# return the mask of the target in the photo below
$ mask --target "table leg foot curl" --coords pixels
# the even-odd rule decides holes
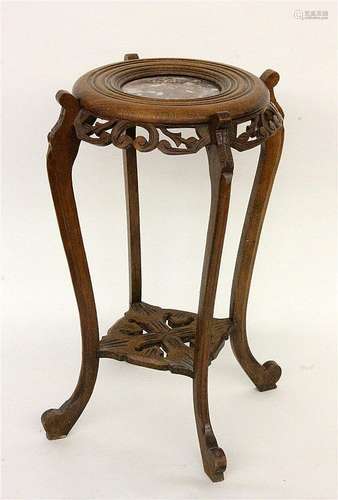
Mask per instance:
[[[61,236],[67,258],[79,310],[82,339],[82,364],[78,383],[72,396],[58,409],[50,409],[43,413],[41,420],[49,439],[56,439],[65,437],[76,422],[83,411],[92,393],[95,384],[98,368],[97,352],[99,337],[96,310],[90,276],[78,218],[72,183],[72,167],[76,157],[80,142],[76,135],[74,127],[74,120],[79,111],[79,103],[72,95],[64,91],[59,91],[56,97],[62,108],[59,120],[48,136],[49,142],[49,147],[47,155],[47,165],[49,180]]]
[[[236,262],[231,296],[230,317],[234,323],[230,336],[231,346],[236,357],[242,367],[260,392],[276,388],[276,384],[282,374],[281,369],[275,361],[268,361],[261,365],[255,358],[249,348],[246,329],[246,319],[248,298],[253,271],[260,235],[274,180],[280,159],[283,145],[284,133],[282,126],[274,134],[261,144],[261,152],[245,219]],[[278,74],[270,69],[263,73],[261,78],[269,89],[271,102],[273,102],[283,117],[281,108],[276,101],[273,90],[279,79]]]
[[[195,417],[203,463],[205,471],[212,481],[219,481],[223,479],[223,473],[226,467],[226,458],[222,449],[218,447],[210,422],[208,402],[208,362],[210,347],[211,329],[220,264],[228,214],[230,198],[231,183],[233,172],[233,163],[230,145],[229,127],[230,117],[226,112],[212,117],[210,128],[211,143],[207,148],[211,186],[211,199],[209,221],[202,276],[195,345],[193,392],[194,398]]]
[[[218,482],[224,480],[224,475],[227,465],[227,460],[224,452],[218,445],[210,424],[204,427],[202,423],[198,424],[197,423],[199,443],[201,451],[203,467],[205,472],[212,482]]]

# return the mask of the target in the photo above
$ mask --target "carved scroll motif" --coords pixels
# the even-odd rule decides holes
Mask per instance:
[[[78,138],[82,140],[93,144],[105,146],[111,144],[122,149],[132,146],[137,150],[141,152],[146,152],[151,151],[157,148],[166,154],[173,155],[188,154],[195,153],[210,143],[210,138],[207,126],[202,125],[194,127],[197,137],[192,137],[184,138],[181,132],[174,132],[163,126],[156,127],[155,125],[147,123],[135,123],[125,120],[114,120],[103,122],[87,111],[81,110],[77,116],[74,124]],[[147,132],[148,137],[138,136],[133,139],[125,133],[129,128],[136,126],[142,128]],[[170,139],[172,143],[167,139],[160,137],[160,133]]]
[[[283,118],[276,106],[271,102],[264,111],[252,117],[249,124],[246,128],[245,132],[238,134],[238,123],[233,123],[230,129],[230,143],[231,147],[239,151],[247,150],[255,147],[259,145],[271,136],[274,135],[277,130],[283,126]]]
[[[148,152],[157,149],[168,155],[178,155],[195,153],[211,143],[210,132],[207,124],[201,124],[189,127],[195,131],[197,137],[192,136],[184,138],[181,132],[176,132],[165,126],[158,126],[148,123],[135,123],[125,120],[116,120],[104,121],[94,116],[89,112],[82,109],[76,117],[74,124],[77,136],[81,140],[94,144],[104,146],[112,144],[119,148],[124,149],[132,146],[139,152]],[[271,102],[265,110],[252,116],[245,121],[230,120],[227,126],[229,130],[229,146],[241,152],[257,146],[275,133],[283,124],[283,118],[275,104]],[[147,137],[139,135],[134,139],[125,133],[130,127],[138,127],[145,130]],[[238,134],[238,125],[249,122],[244,132]]]

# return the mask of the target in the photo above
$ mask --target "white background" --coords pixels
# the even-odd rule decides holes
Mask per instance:
[[[190,499],[331,499],[336,497],[337,366],[335,310],[336,234],[336,42],[335,3],[194,3],[98,3],[12,2],[4,4],[3,143],[4,147],[3,208],[6,253],[5,272],[5,318],[3,332],[3,499]],[[259,394],[243,373],[227,345],[210,369],[210,408],[214,431],[229,460],[224,483],[211,484],[202,469],[193,415],[191,379],[108,360],[102,360],[92,400],[67,439],[48,442],[40,423],[40,413],[51,407],[57,407],[71,394],[77,379],[80,360],[80,335],[76,306],[56,222],[45,169],[46,135],[60,113],[53,94],[59,89],[71,90],[74,80],[93,67],[121,60],[126,52],[138,52],[141,57],[189,57],[214,60],[242,67],[258,75],[271,66],[282,75],[276,94],[285,111],[286,143],[266,219],[256,263],[249,306],[248,329],[253,350],[259,360],[275,359],[284,369],[277,390]],[[177,158],[155,153],[139,154],[145,301],[163,306],[196,311],[210,196],[206,153]],[[121,152],[112,147],[98,148],[84,143],[80,149],[74,173],[74,181],[96,298],[102,336],[127,307],[128,291],[126,232]],[[227,316],[231,278],[238,241],[259,150],[235,154],[235,171],[232,201],[215,312],[218,317]],[[329,20],[299,21],[292,15],[296,9],[328,9]]]

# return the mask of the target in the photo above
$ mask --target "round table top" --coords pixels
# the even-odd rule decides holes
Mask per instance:
[[[73,93],[80,101],[81,106],[98,117],[106,119],[119,119],[137,123],[148,123],[180,125],[205,123],[209,121],[211,116],[220,112],[228,112],[232,119],[240,118],[252,115],[264,109],[270,101],[269,91],[264,82],[252,74],[239,68],[218,63],[199,60],[169,58],[171,59],[134,59],[101,67],[88,72],[77,80],[73,88]]]

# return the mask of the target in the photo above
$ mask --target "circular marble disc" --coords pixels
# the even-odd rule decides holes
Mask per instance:
[[[193,99],[214,96],[220,93],[220,88],[212,82],[204,79],[186,76],[168,75],[158,75],[160,76],[155,76],[137,79],[126,83],[122,86],[121,90],[126,93],[138,96],[159,99]]]

